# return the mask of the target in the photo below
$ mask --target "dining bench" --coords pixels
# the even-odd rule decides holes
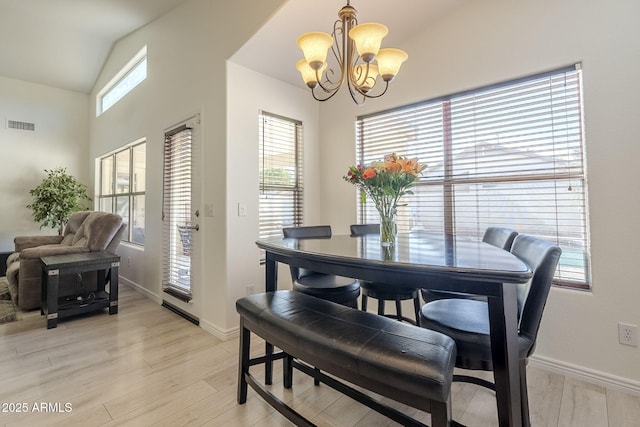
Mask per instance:
[[[249,384],[266,402],[299,427],[315,425],[274,395],[250,373],[250,367],[259,364],[267,364],[283,359],[283,384],[285,388],[292,388],[293,367],[403,425],[412,426],[425,426],[421,422],[356,389],[355,385],[385,397],[431,414],[431,422],[434,427],[457,425],[451,418],[451,404],[450,391],[456,353],[455,342],[446,335],[338,304],[301,293],[283,290],[246,296],[236,301],[236,309],[240,316],[239,370],[237,397],[238,404],[245,404]],[[263,338],[267,343],[281,350],[264,356],[251,358],[249,353],[251,333]]]

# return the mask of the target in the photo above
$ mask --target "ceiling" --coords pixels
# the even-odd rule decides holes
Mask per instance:
[[[114,42],[188,0],[0,0],[0,76],[18,79],[85,93],[90,92]],[[290,0],[231,58],[236,63],[298,86],[305,87],[295,69],[295,62],[302,56],[295,43],[298,36],[308,31],[322,31],[330,33],[339,9],[346,4],[346,0]],[[352,4],[358,11],[359,22],[381,22],[389,27],[390,32],[383,42],[384,47],[402,47],[402,41],[462,4],[472,0],[402,0],[401,6],[394,5],[392,14],[388,0],[352,0]]]
[[[3,76],[86,93],[90,92],[115,41],[150,22],[188,0],[0,0],[0,75]]]
[[[340,9],[347,4],[347,0],[290,0],[230,59],[243,66],[306,89],[299,73],[295,68],[295,63],[303,56],[296,43],[298,37],[306,32],[317,31],[331,33]],[[385,24],[390,32],[383,40],[382,47],[393,47],[402,48],[402,42],[458,7],[473,0],[401,0],[397,3],[386,0],[351,0],[350,4],[358,11],[358,23],[377,22]],[[413,53],[409,52],[409,61]]]

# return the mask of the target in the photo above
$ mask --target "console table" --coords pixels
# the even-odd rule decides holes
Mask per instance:
[[[101,252],[94,252],[48,256],[41,258],[42,266],[42,280],[41,313],[47,316],[47,329],[56,328],[58,319],[75,315],[104,309],[108,307],[110,315],[118,313],[118,272],[120,256],[103,251]],[[97,276],[97,286],[95,297],[86,301],[80,300],[76,303],[59,307],[59,279],[62,274],[92,272],[95,271]],[[110,269],[109,292],[105,289],[107,273]]]

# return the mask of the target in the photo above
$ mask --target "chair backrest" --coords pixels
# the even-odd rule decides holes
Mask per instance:
[[[98,251],[105,250],[114,254],[119,245],[126,226],[121,216],[116,214],[96,211],[80,211],[72,214],[65,228],[64,236],[61,245],[76,246],[87,246],[90,251]]]
[[[316,238],[330,238],[332,234],[331,226],[327,225],[320,225],[318,226],[310,226],[286,227],[282,229],[285,238],[309,239]],[[311,275],[316,274],[314,271],[303,268],[301,268],[290,266],[290,270],[292,278],[292,281]]]
[[[369,234],[379,234],[380,230],[380,224],[351,224],[350,227],[351,236],[361,236]]]
[[[485,231],[482,241],[503,249],[507,251],[510,251],[514,240],[518,233],[514,230],[508,228],[500,227],[488,227]]]
[[[544,240],[520,233],[514,240],[511,252],[530,266],[533,276],[528,282],[517,285],[520,346],[524,345],[523,340],[525,340],[527,349],[527,357],[533,353],[535,343],[543,312],[558,262],[562,251],[558,246]]]
[[[313,238],[328,238],[332,236],[331,226],[327,225],[320,225],[318,226],[310,226],[290,227],[286,227],[282,229],[285,238],[296,238],[300,239]]]

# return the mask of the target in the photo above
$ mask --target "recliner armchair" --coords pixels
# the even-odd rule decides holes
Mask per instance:
[[[66,226],[62,236],[19,236],[14,239],[15,252],[7,258],[7,278],[12,299],[18,308],[25,311],[39,308],[41,304],[41,276],[42,268],[40,258],[46,256],[103,251],[114,253],[119,245],[126,227],[121,216],[109,213],[93,211],[80,211],[72,214]],[[60,280],[60,297],[78,295],[95,287],[95,279],[92,275],[86,274],[81,277],[77,275],[62,276]]]

